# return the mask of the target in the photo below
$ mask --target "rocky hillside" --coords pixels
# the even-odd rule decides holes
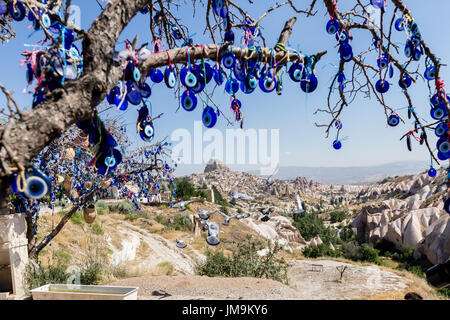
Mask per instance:
[[[268,188],[266,179],[247,173],[232,171],[217,160],[212,160],[207,166],[203,174],[194,174],[187,177],[197,186],[214,186],[229,199],[231,190],[237,190],[255,198],[254,200],[240,203],[246,210],[255,211],[258,207],[270,206],[275,208],[275,212],[282,213],[291,213],[296,209],[295,195],[299,194],[305,203],[306,212],[319,212],[346,211],[354,220],[348,226],[356,229],[359,241],[373,244],[383,239],[393,243],[399,248],[407,245],[416,248],[415,257],[425,256],[432,264],[445,261],[450,255],[450,227],[449,216],[443,209],[446,187],[445,170],[441,169],[435,177],[429,177],[426,172],[408,176],[389,178],[375,184],[366,186],[344,185],[324,185],[299,177],[294,180],[275,180]]]

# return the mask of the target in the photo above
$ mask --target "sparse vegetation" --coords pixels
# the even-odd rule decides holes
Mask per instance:
[[[189,216],[190,215],[182,214],[177,214],[173,219],[173,223],[169,223],[168,219],[163,216],[159,215],[155,217],[155,220],[159,223],[165,226],[168,230],[186,231],[190,232],[193,231],[194,225]]]
[[[251,277],[271,279],[285,283],[288,283],[287,272],[287,262],[282,259],[276,257],[278,253],[283,249],[279,244],[272,245],[268,241],[268,253],[261,257],[258,255],[258,251],[265,248],[262,243],[254,240],[249,236],[246,243],[238,243],[237,248],[233,249],[231,255],[225,255],[223,251],[218,250],[214,251],[209,250],[207,253],[207,258],[205,263],[198,266],[198,274],[213,277]]]
[[[103,235],[104,233],[104,231],[102,227],[99,223],[94,223],[91,227],[92,232],[95,234],[99,235]]]
[[[123,214],[126,215],[130,215],[135,214],[137,210],[136,207],[131,201],[127,200],[123,200],[123,201],[116,203],[109,203],[108,205],[108,209],[110,212]]]

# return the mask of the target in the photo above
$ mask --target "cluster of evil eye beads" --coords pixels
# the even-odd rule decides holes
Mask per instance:
[[[107,131],[103,123],[96,114],[92,119],[76,122],[79,129],[89,136],[89,144],[93,147],[95,154],[93,161],[95,161],[95,166],[99,175],[105,175],[109,171],[113,171],[122,161],[122,154],[117,148],[118,144],[114,137]]]
[[[75,35],[73,31],[58,21],[52,21],[48,12],[44,9],[38,9],[34,7],[28,10],[22,1],[11,1],[7,2],[0,0],[0,16],[9,16],[16,21],[22,21],[27,17],[36,31],[45,28],[52,37],[52,44],[60,43],[60,48],[48,48],[37,45],[31,55],[27,56],[24,62],[26,63],[26,81],[30,86],[36,79],[37,85],[33,92],[33,108],[40,104],[44,99],[45,94],[58,88],[61,88],[65,81],[73,81],[79,78],[83,69],[82,57],[80,52],[74,43]]]

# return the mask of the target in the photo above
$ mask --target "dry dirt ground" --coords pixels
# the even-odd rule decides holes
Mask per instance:
[[[316,300],[374,299],[402,299],[407,292],[416,291],[426,299],[436,299],[428,286],[419,279],[413,276],[409,277],[379,268],[375,266],[365,266],[329,260],[298,260],[292,262],[289,272],[290,284],[286,285],[272,280],[249,278],[213,278],[198,276],[154,276],[123,279],[113,283],[113,285],[139,286],[139,299],[145,300],[150,299],[164,300],[169,299],[183,299],[202,300],[215,299],[222,300],[231,299],[254,300],[262,300],[266,299],[275,300],[281,299]],[[347,266],[342,282],[338,281],[339,277],[338,266]],[[315,271],[311,264],[323,265],[323,271]]]

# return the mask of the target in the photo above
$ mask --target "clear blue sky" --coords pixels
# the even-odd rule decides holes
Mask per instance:
[[[245,128],[280,129],[280,165],[285,166],[289,165],[308,166],[352,166],[373,165],[405,160],[430,160],[426,148],[414,143],[412,152],[407,151],[405,142],[398,139],[412,126],[402,124],[395,128],[388,127],[382,107],[374,100],[358,98],[347,108],[341,117],[344,127],[341,133],[342,137],[348,136],[341,150],[337,151],[331,148],[334,131],[329,139],[325,139],[324,129],[315,127],[314,122],[330,121],[328,117],[313,115],[315,109],[325,107],[330,80],[337,70],[333,65],[337,65],[339,60],[334,38],[324,31],[329,17],[321,0],[316,5],[318,12],[315,17],[306,18],[300,15],[289,43],[292,48],[299,47],[306,55],[328,49],[328,54],[319,62],[316,69],[319,85],[315,92],[307,95],[301,91],[298,85],[285,76],[283,96],[262,93],[259,89],[249,96],[239,92],[237,97],[243,102],[242,110],[245,116]],[[424,38],[435,53],[446,63],[450,63],[450,44],[446,36],[450,28],[449,12],[450,2],[443,0],[426,1],[407,1]],[[25,69],[19,67],[20,53],[25,50],[24,43],[34,43],[42,38],[42,33],[37,33],[28,38],[31,33],[28,21],[14,24],[18,37],[1,48],[0,71],[0,82],[14,90],[17,101],[24,106],[30,106],[31,95],[21,93],[25,85]],[[201,119],[201,107],[190,113],[180,110],[176,113],[178,102],[173,93],[163,84],[154,86],[151,98],[154,116],[163,111],[166,115],[155,123],[156,138],[162,138],[179,128],[193,129],[193,122]],[[267,16],[262,23],[264,35],[268,44],[275,44],[286,19],[296,15],[287,7],[276,10]],[[197,16],[193,18],[192,6],[187,6],[174,13],[181,17],[186,25],[192,26],[191,33],[198,33],[194,38],[195,43],[210,43],[209,39],[203,35],[205,16],[204,8],[197,7]],[[410,89],[415,102],[415,108],[423,118],[430,122],[428,96],[426,83],[420,82]],[[139,15],[126,29],[120,40],[139,34],[142,42],[151,42],[147,16]],[[71,1],[81,7],[82,27],[87,28],[100,10],[94,1]],[[394,86],[384,97],[393,108],[405,107],[406,103],[397,84],[399,75],[397,71],[391,82]],[[141,144],[133,129],[138,111],[131,106],[124,114],[114,110],[114,114],[125,118],[130,125],[130,138]],[[247,0],[239,0],[253,17],[260,16],[274,1],[253,1],[262,4],[249,5]],[[365,31],[354,31],[353,47],[355,51],[368,48],[372,39]],[[229,107],[229,96],[222,93],[223,89],[217,89],[214,100],[228,116],[233,117]],[[442,67],[441,72],[442,79],[450,81],[449,67]],[[222,130],[227,129],[227,123],[221,118],[215,128]],[[396,38],[402,48],[406,40],[404,35],[397,34]],[[345,72],[349,77],[351,65],[347,63]],[[434,147],[436,139],[430,131],[431,142]],[[406,110],[398,111],[406,119]],[[422,58],[420,72],[424,70]],[[344,1],[348,6],[354,1]],[[117,48],[123,49],[121,41]],[[388,1],[390,10],[394,6]],[[401,53],[402,61],[406,58]]]

